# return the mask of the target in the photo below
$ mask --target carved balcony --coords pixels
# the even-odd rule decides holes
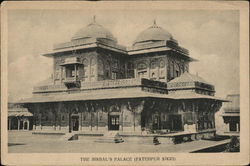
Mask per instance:
[[[81,86],[80,79],[77,77],[66,77],[63,81],[63,82],[68,89],[73,88],[80,88]]]

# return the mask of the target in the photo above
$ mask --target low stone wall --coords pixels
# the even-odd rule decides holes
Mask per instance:
[[[171,144],[178,144],[180,143],[193,141],[197,140],[206,139],[210,139],[215,137],[215,131],[209,131],[207,132],[193,133],[187,134],[189,133],[185,134],[176,135],[164,136],[158,136],[158,140],[162,143]]]

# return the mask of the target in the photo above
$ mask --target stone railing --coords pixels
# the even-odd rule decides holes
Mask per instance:
[[[36,86],[33,88],[33,93],[44,92],[56,91],[60,91],[67,90],[67,87],[63,84],[61,85],[50,85]]]
[[[65,80],[63,80],[64,83],[68,83],[80,81],[81,80],[77,77],[66,77]]]
[[[92,82],[82,82],[81,85],[81,89],[102,89],[111,88],[128,87],[136,87],[136,86],[153,88],[166,89],[167,89],[167,87],[166,83],[161,82],[157,81],[154,81],[146,79],[136,78],[132,78],[134,79],[124,79],[112,80],[108,80]]]
[[[136,86],[140,86],[141,84],[141,79],[120,79],[116,80],[108,80],[92,82],[81,82],[81,89],[97,89],[114,88],[121,87]]]
[[[107,89],[114,88],[133,87],[145,87],[149,88],[166,90],[167,88],[167,84],[162,82],[145,79],[135,78],[131,78],[133,79],[127,79],[107,80],[90,82],[81,82],[81,84],[80,89],[84,90],[97,89]],[[52,85],[38,86],[34,87],[33,92],[34,93],[48,92],[57,91],[66,91],[67,89],[67,87],[63,84],[61,85]],[[75,82],[79,80],[78,77],[76,80],[73,76],[72,78],[68,78],[63,81],[65,83]]]
[[[172,83],[168,83],[168,89],[174,89],[189,88],[195,88],[195,82],[174,82]]]

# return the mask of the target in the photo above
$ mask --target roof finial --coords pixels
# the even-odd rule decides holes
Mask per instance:
[[[156,23],[156,19],[154,19],[153,24],[153,26],[151,27],[157,28],[158,27]]]
[[[153,24],[156,25],[156,20],[155,18]]]

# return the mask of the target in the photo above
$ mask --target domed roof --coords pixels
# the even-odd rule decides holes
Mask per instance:
[[[173,38],[171,34],[169,32],[162,28],[156,25],[156,21],[155,20],[153,26],[150,27],[139,34],[136,39],[134,43],[132,44],[135,45],[139,43],[142,43],[152,41],[164,41],[169,40]]]
[[[100,25],[96,23],[95,18],[94,16],[93,22],[86,26],[87,27],[82,28],[75,33],[71,39],[72,40],[82,39],[87,38],[102,38],[111,40],[116,42],[117,41],[112,34],[112,33],[107,30],[107,29]]]

